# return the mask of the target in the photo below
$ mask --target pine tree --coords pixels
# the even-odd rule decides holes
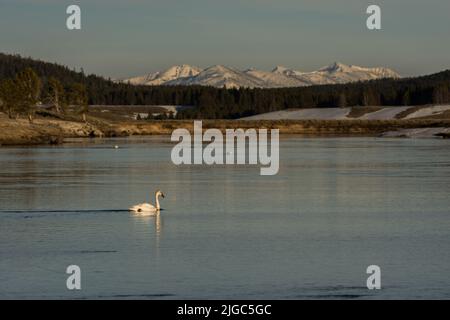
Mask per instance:
[[[10,119],[14,118],[14,114],[17,110],[17,105],[18,101],[17,94],[17,88],[14,80],[10,79],[6,79],[0,82],[0,104],[1,110],[7,114]]]
[[[432,103],[434,104],[438,104],[447,103],[449,99],[449,92],[448,88],[445,84],[441,84],[434,87],[432,97]]]
[[[341,92],[338,97],[338,101],[337,103],[338,107],[343,108],[347,107],[347,98],[345,92]]]
[[[408,89],[406,90],[405,90],[402,96],[401,100],[401,104],[405,106],[407,106],[411,104],[410,93]]]

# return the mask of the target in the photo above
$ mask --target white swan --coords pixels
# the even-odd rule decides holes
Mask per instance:
[[[151,204],[145,203],[139,204],[129,208],[129,211],[133,212],[140,215],[152,215],[157,214],[161,210],[159,201],[159,197],[160,195],[163,199],[165,197],[163,193],[159,190],[158,190],[155,195],[155,199],[156,207]]]

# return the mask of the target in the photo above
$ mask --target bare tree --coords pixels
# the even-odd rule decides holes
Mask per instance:
[[[35,72],[30,68],[28,68],[16,75],[15,84],[18,91],[18,111],[28,114],[28,118],[30,122],[33,122],[36,106],[39,100],[41,91],[41,81]]]
[[[66,106],[66,100],[64,88],[61,84],[59,80],[53,77],[50,77],[48,81],[48,90],[47,101],[52,104],[53,104],[55,108],[57,113],[61,113],[61,111],[64,111]]]
[[[83,122],[87,122],[86,114],[88,113],[88,100],[86,87],[84,84],[78,83],[74,83],[71,87],[70,89],[69,98],[70,103],[74,105],[79,113],[82,115]]]

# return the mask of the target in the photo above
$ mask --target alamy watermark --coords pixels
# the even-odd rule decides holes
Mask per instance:
[[[81,30],[81,10],[80,6],[76,5],[71,5],[67,7],[66,12],[69,15],[66,20],[66,26],[68,30]],[[381,30],[381,10],[380,6],[376,5],[369,5],[366,10],[366,14],[370,15],[366,21],[366,25],[369,30]]]
[[[67,278],[66,282],[66,286],[68,290],[81,290],[81,270],[79,266],[77,265],[69,265],[66,269],[66,274],[67,274],[71,275]]]
[[[371,275],[367,278],[366,284],[368,289],[372,290],[376,289],[377,290],[381,289],[381,269],[379,266],[375,265],[371,265],[367,267],[366,272],[366,273]]]
[[[81,290],[81,268],[77,265],[69,265],[66,269],[66,274],[70,274],[66,281],[66,288],[69,290]],[[377,265],[371,265],[367,267],[366,272],[369,276],[366,281],[367,289],[372,290],[381,290],[381,268]]]
[[[381,30],[381,10],[380,6],[376,5],[371,5],[367,8],[366,13],[370,15],[366,21],[366,25],[369,30]]]
[[[202,121],[194,121],[194,126],[193,139],[189,130],[182,128],[174,130],[171,137],[171,142],[178,142],[171,151],[171,161],[176,165],[206,164],[207,165],[220,164],[235,165],[233,164],[243,165],[245,164],[266,166],[260,168],[260,175],[276,175],[279,170],[279,129],[274,129],[270,130],[270,143],[267,129],[249,129],[245,130],[241,129],[225,129],[225,141],[222,131],[218,129],[208,129],[203,132],[202,125]],[[203,148],[203,142],[208,142],[210,143]]]
[[[81,30],[81,8],[77,5],[71,5],[67,7],[66,12],[69,15],[66,20],[66,26],[68,30]]]

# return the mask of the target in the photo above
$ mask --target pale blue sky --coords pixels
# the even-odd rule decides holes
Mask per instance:
[[[138,75],[170,66],[183,63],[205,67],[215,64],[222,64],[243,68],[252,67],[269,70],[276,65],[283,65],[305,71],[310,71],[335,61],[366,66],[385,66],[395,69],[403,75],[414,75],[427,74],[450,68],[450,0],[444,0],[275,0],[110,0],[106,1],[94,0],[71,1],[61,0],[0,0],[0,52],[17,53],[78,68],[83,67],[86,72],[117,78]],[[382,31],[367,31],[365,10],[369,4],[379,4],[382,9]],[[66,29],[66,7],[71,4],[79,4],[82,10],[82,31],[70,31]]]

